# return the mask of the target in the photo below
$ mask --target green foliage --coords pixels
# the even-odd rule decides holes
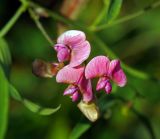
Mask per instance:
[[[76,124],[76,125],[72,131],[70,135],[69,139],[77,139],[91,127],[91,123],[87,122],[82,122],[81,120],[81,122]]]
[[[32,102],[32,101],[25,99],[23,99],[20,95],[20,94],[13,85],[10,84],[10,91],[11,95],[15,100],[19,101],[24,104],[24,106],[30,110],[31,111],[40,115],[45,115],[43,116],[48,115],[50,115],[56,112],[60,109],[61,105],[57,106],[59,107],[53,108],[45,108],[37,104]]]
[[[59,105],[58,107],[54,108],[44,108],[39,105],[32,102],[26,99],[24,99],[23,102],[26,107],[31,111],[35,113],[38,113],[40,115],[50,115],[56,112],[60,109],[61,106]]]
[[[10,53],[7,42],[6,42],[4,38],[0,38],[0,61],[2,65],[0,66],[9,66],[11,63],[11,58]]]
[[[8,97],[9,93],[8,95],[9,90],[8,89],[8,85],[7,80],[3,71],[2,67],[0,67],[0,139],[4,139],[5,133],[7,128],[8,114],[8,106],[9,100],[8,102]]]
[[[1,112],[0,117],[0,139],[3,139],[5,135],[5,133],[7,129],[8,114],[9,96],[9,89],[8,82],[6,76],[9,73],[5,71],[9,70],[8,69],[11,62],[11,58],[8,46],[6,41],[2,38],[0,38],[0,114]]]
[[[122,0],[112,0],[112,2],[111,2],[109,10],[107,15],[107,19],[108,23],[114,22],[113,21],[118,15],[120,11],[122,4]]]

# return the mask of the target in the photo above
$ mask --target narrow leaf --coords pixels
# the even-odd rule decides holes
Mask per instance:
[[[10,65],[11,61],[11,58],[9,48],[7,42],[2,38],[0,38],[0,62],[6,65]]]
[[[23,103],[26,107],[27,108],[31,111],[35,113],[38,113],[40,109],[40,106],[26,99],[24,99]]]
[[[69,139],[77,139],[91,127],[91,123],[87,122],[83,123],[84,122],[81,122],[77,124],[74,128],[70,135]]]
[[[16,100],[18,101],[22,101],[22,98],[18,91],[17,91],[13,85],[9,84],[10,91],[10,95]]]
[[[42,115],[50,115],[56,112],[60,109],[61,105],[59,105],[59,106],[53,109],[54,108],[45,108],[44,110],[44,108],[39,111],[39,114]]]
[[[5,134],[7,127],[8,111],[8,88],[7,79],[5,77],[2,67],[0,67],[0,139],[4,139]]]
[[[56,112],[60,109],[61,105],[57,106],[59,107],[53,108],[45,108],[29,100],[25,99],[22,98],[20,94],[17,90],[13,85],[9,84],[10,92],[11,96],[16,100],[22,102],[26,108],[27,108],[31,111],[35,113],[38,113],[40,115],[50,115]]]
[[[122,0],[112,0],[111,5],[110,3],[110,7],[107,18],[108,23],[111,23],[118,15],[120,11],[122,4]]]
[[[53,108],[47,108],[41,107],[41,106],[26,99],[25,100],[24,98],[23,103],[26,107],[27,108],[31,111],[35,113],[38,113],[40,115],[50,115],[56,112],[60,109],[61,105],[57,106],[59,107]]]

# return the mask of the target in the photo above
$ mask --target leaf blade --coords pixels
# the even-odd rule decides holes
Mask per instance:
[[[123,0],[112,0],[108,14],[107,19],[108,23],[111,23],[118,15],[120,11],[122,4]]]
[[[6,39],[0,38],[0,61],[4,64],[8,66],[11,64],[11,57],[9,48],[7,42],[4,40]]]
[[[36,113],[40,115],[45,116],[50,115],[58,111],[61,107],[61,105],[58,106],[54,108],[46,108],[39,105],[29,100],[22,98],[20,94],[17,90],[13,85],[9,84],[10,88],[10,92],[11,96],[16,100],[19,101],[24,104],[24,106],[32,112]]]
[[[70,135],[69,139],[77,139],[91,127],[91,123],[87,122],[81,122],[77,124],[76,125],[72,131]]]
[[[9,103],[8,96],[8,86],[7,81],[5,77],[5,75],[3,71],[2,67],[0,67],[0,90],[1,88],[0,93],[0,114],[1,112],[0,117],[0,139],[4,139],[5,134],[7,129],[7,125],[8,117],[7,119],[8,115],[8,101]]]

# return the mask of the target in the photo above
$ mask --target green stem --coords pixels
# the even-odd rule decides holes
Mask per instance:
[[[110,1],[106,1],[103,8],[100,13],[97,17],[93,23],[90,27],[91,31],[93,27],[93,29],[96,28],[96,24],[97,25],[101,22],[105,15],[106,16],[107,16],[110,4]]]
[[[50,44],[52,47],[54,44],[54,43],[46,31],[41,23],[40,24],[39,18],[34,12],[32,9],[29,9],[29,12],[31,17],[35,23],[38,28],[46,39]]]
[[[13,16],[8,22],[0,31],[0,37],[4,37],[9,31],[19,18],[22,14],[24,12],[25,12],[28,6],[28,3],[27,2],[23,2],[22,4]]]
[[[117,21],[111,22],[113,23],[108,23],[101,25],[100,25],[96,27],[91,29],[91,31],[99,31],[110,27],[115,25],[120,24],[135,18],[141,15],[142,15],[148,11],[153,9],[159,6],[160,6],[160,1],[156,2],[149,6],[144,8],[144,9],[141,10],[137,12],[132,14],[116,20]]]
[[[75,22],[73,22],[68,19],[67,19],[60,15],[50,10],[43,7],[36,3],[30,1],[29,3],[30,7],[34,8],[32,9],[36,8],[40,8],[45,10],[51,18],[55,19],[64,23],[70,26],[77,26],[73,23]]]

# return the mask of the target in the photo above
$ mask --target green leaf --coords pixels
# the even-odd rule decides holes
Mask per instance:
[[[22,101],[22,98],[18,91],[17,91],[13,85],[9,84],[10,91],[10,95],[16,100],[18,101]]]
[[[38,113],[40,109],[40,106],[26,99],[24,99],[23,103],[26,107],[27,108],[31,111],[35,113]]]
[[[59,105],[59,106],[53,109],[54,108],[45,108],[44,110],[44,108],[39,111],[39,114],[42,115],[50,115],[56,112],[60,109],[61,105]]]
[[[5,65],[7,65],[7,66],[11,64],[11,57],[8,45],[6,41],[2,38],[0,38],[0,62]]]
[[[25,98],[23,102],[26,107],[31,111],[35,113],[38,113],[40,115],[50,115],[56,112],[60,109],[61,105],[57,106],[59,107],[53,108],[47,108],[41,107],[41,106],[26,99]]]
[[[87,122],[81,122],[77,124],[72,131],[70,135],[69,139],[77,139],[91,127],[91,123]]]
[[[104,5],[100,13],[96,18],[92,25],[91,26],[91,30],[93,28],[101,22],[106,16],[107,14],[108,16],[108,12],[110,5],[111,0],[104,0]]]
[[[7,127],[8,111],[8,85],[7,80],[3,71],[2,67],[0,67],[0,139],[4,139],[5,134]]]
[[[110,3],[110,7],[107,18],[108,23],[111,23],[118,15],[120,11],[122,4],[122,0],[112,0],[111,5]]]
[[[57,106],[59,107],[53,108],[45,108],[29,100],[25,99],[22,98],[20,94],[17,90],[13,85],[9,84],[10,92],[11,96],[16,100],[22,102],[26,108],[27,108],[31,111],[40,115],[50,115],[56,112],[60,109],[61,105]]]

